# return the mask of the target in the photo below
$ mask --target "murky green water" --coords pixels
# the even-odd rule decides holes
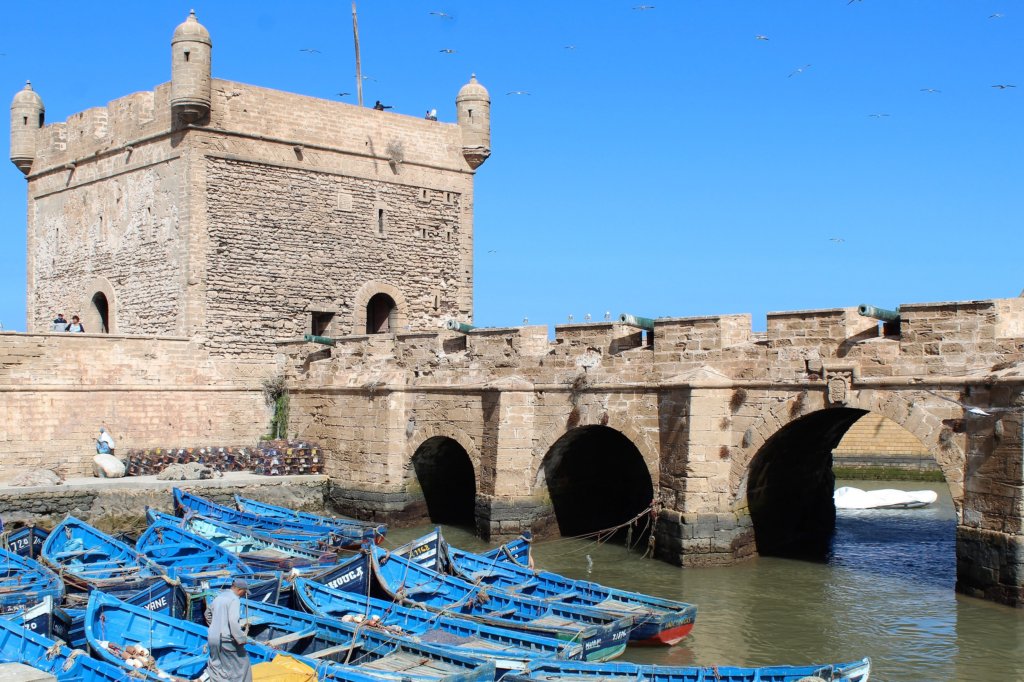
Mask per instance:
[[[832,560],[827,565],[772,558],[758,558],[729,568],[681,569],[656,561],[644,560],[620,547],[572,540],[557,540],[538,544],[533,551],[537,566],[570,576],[694,603],[700,608],[693,634],[674,648],[629,648],[622,660],[675,665],[737,665],[800,664],[854,660],[868,655],[873,661],[872,679],[887,682],[1024,680],[1024,612],[955,594],[955,519],[946,485],[899,482],[838,482],[862,488],[932,489],[939,493],[939,502],[925,509],[840,512]],[[445,529],[451,543],[473,550],[488,546],[464,531]],[[389,540],[396,544],[426,532],[429,526],[391,530]],[[588,554],[593,564],[588,572]]]

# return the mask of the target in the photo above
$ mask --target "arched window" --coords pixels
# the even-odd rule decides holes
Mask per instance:
[[[92,314],[97,321],[96,331],[100,333],[109,333],[109,304],[106,295],[102,292],[97,292],[91,299]]]
[[[396,326],[397,307],[394,300],[389,295],[382,293],[376,293],[369,301],[366,308],[366,334],[391,333]]]

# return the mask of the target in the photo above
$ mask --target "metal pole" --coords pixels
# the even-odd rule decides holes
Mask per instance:
[[[359,107],[363,106],[361,67],[359,41],[356,4],[353,0],[352,5],[352,14],[354,38],[355,52],[357,98]]]

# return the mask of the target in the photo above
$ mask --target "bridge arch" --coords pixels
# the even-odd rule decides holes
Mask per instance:
[[[940,419],[920,406],[904,403],[902,397],[890,394],[842,406],[823,409],[795,416],[765,437],[751,438],[748,446],[733,463],[734,469],[742,466],[742,474],[732,478],[739,481],[735,491],[738,507],[746,504],[759,553],[820,559],[827,556],[836,518],[832,495],[834,484],[831,453],[853,423],[869,412],[879,413],[897,423],[924,444],[938,464],[949,486],[959,518],[962,514],[964,454]],[[759,429],[747,433],[766,433]]]
[[[641,516],[640,520],[632,526],[637,534],[631,536],[634,544],[646,543],[643,537],[651,529],[642,513],[650,506],[655,496],[655,479],[651,474],[650,466],[635,443],[619,430],[599,424],[578,426],[567,431],[552,443],[539,463],[535,483],[535,492],[542,492],[549,499],[559,531],[563,536],[584,535],[623,525],[631,519]],[[626,537],[627,529],[623,529],[617,534]]]
[[[473,528],[476,522],[476,500],[479,490],[478,473],[480,466],[480,456],[472,440],[459,429],[445,424],[430,424],[416,428],[418,445],[412,451],[408,460],[406,492],[415,499],[413,507],[421,507],[432,522]]]

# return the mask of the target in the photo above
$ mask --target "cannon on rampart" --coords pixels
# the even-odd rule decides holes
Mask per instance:
[[[626,313],[621,313],[619,316],[619,322],[625,325],[643,329],[647,331],[653,331],[654,327],[654,319],[645,317],[636,316]]]
[[[336,346],[336,341],[334,338],[310,334],[305,334],[303,338],[305,341],[330,346]]]
[[[445,327],[447,330],[454,331],[465,334],[476,328],[475,326],[460,322],[453,319],[448,319],[445,323]]]
[[[858,307],[858,313],[862,316],[869,317],[880,320],[884,322],[898,322],[900,319],[899,306],[894,310],[885,309],[866,304],[860,304]]]

